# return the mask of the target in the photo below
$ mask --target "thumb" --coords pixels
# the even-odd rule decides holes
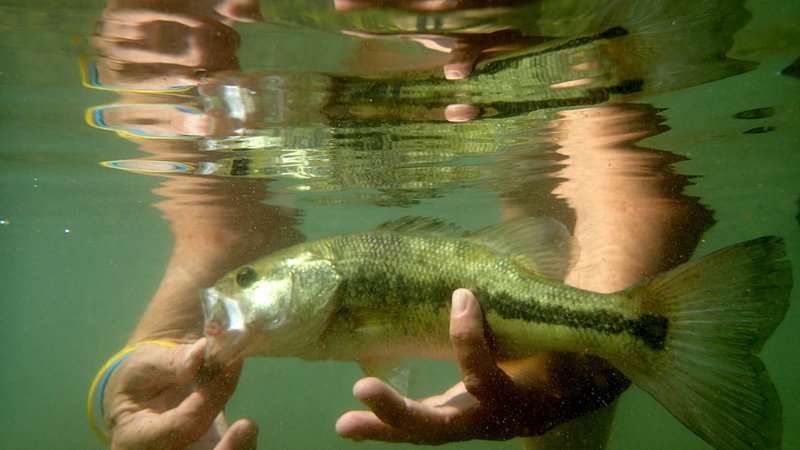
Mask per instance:
[[[487,342],[484,335],[483,322],[483,317],[480,306],[473,294],[468,289],[458,289],[453,292],[450,321],[450,338],[458,361],[462,366],[485,360],[492,360]]]
[[[450,59],[443,67],[446,80],[458,80],[466,78],[471,74],[477,61],[481,55],[482,49],[478,47],[465,43],[457,43],[450,54]]]
[[[513,383],[497,365],[484,333],[483,316],[480,305],[475,297],[468,289],[458,289],[453,293],[450,323],[450,337],[456,359],[459,365],[465,387],[469,393],[480,399],[489,398],[495,391],[507,388]]]

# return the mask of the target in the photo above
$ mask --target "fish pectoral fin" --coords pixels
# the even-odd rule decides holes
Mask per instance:
[[[366,375],[377,377],[385,382],[402,395],[407,395],[409,387],[411,371],[409,364],[402,360],[387,358],[372,358],[358,362],[362,370]]]
[[[549,217],[522,217],[494,225],[477,231],[468,237],[490,248],[500,256],[508,258],[534,274],[553,280],[559,281],[563,280],[577,258],[578,249],[572,236],[562,223]]]

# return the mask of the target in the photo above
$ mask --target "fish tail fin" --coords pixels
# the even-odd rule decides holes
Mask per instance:
[[[640,305],[644,316],[660,320],[643,320],[641,334],[651,336],[644,340],[648,349],[615,365],[634,382],[654,397],[685,425],[716,448],[728,449],[775,448],[780,446],[782,430],[782,407],[776,391],[757,353],[782,320],[788,308],[793,278],[789,261],[785,259],[784,241],[777,237],[767,236],[732,246],[669,271],[631,289],[627,294]]]

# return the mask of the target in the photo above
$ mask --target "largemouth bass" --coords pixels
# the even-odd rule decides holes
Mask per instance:
[[[786,315],[793,277],[781,238],[765,237],[734,245],[616,293],[603,294],[573,288],[560,282],[575,255],[568,232],[558,222],[543,218],[518,219],[468,234],[434,219],[408,218],[386,224],[374,231],[337,236],[304,243],[273,253],[229,273],[203,295],[209,360],[223,362],[246,356],[291,356],[309,359],[351,360],[363,363],[404,357],[453,358],[448,331],[451,292],[460,286],[473,290],[481,305],[498,360],[518,360],[541,350],[589,353],[603,358],[655,398],[690,429],[715,447],[737,449],[779,447],[782,433],[781,403],[760,359],[755,355]]]

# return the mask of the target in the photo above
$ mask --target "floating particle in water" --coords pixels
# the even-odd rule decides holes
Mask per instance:
[[[72,232],[73,231],[69,228],[64,228],[63,230],[63,234],[66,235],[70,235]]]
[[[739,119],[749,120],[766,118],[774,116],[774,107],[765,107],[763,108],[757,108],[739,112],[733,115],[734,118]]]
[[[0,225],[9,225],[10,223],[10,221],[6,219],[0,219]]]

